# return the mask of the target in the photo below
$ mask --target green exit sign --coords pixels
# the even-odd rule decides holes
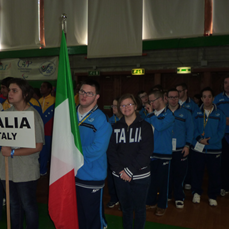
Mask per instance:
[[[145,75],[145,69],[141,68],[135,68],[137,69],[132,69],[131,74],[134,75]]]
[[[104,105],[103,109],[111,109],[111,105]]]
[[[88,74],[88,76],[100,76],[100,71],[89,71]]]

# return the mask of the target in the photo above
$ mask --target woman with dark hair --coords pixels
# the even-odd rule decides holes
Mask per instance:
[[[14,229],[23,228],[24,214],[25,212],[26,222],[26,229],[34,229],[38,228],[38,211],[36,199],[36,193],[37,181],[40,177],[38,157],[44,142],[44,131],[43,122],[37,111],[31,106],[28,103],[32,95],[29,84],[24,79],[14,79],[10,80],[9,87],[8,100],[12,106],[6,111],[21,111],[25,112],[30,111],[34,112],[35,125],[36,147],[34,148],[19,148],[2,146],[0,157],[0,177],[5,188],[5,168],[4,157],[8,157],[9,171],[10,198],[11,214],[11,228]]]
[[[112,172],[119,201],[121,205],[123,213],[123,225],[125,229],[132,228],[133,220],[133,212],[135,212],[135,219],[134,228],[139,229],[144,228],[146,217],[146,209],[145,207],[148,190],[150,182],[150,157],[153,152],[153,133],[151,125],[145,121],[138,115],[136,114],[137,106],[137,102],[132,94],[125,94],[119,99],[118,108],[119,112],[123,114],[123,116],[120,121],[114,124],[111,138],[107,153],[108,155],[108,159]]]

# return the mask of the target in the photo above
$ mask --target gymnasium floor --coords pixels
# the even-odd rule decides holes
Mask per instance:
[[[153,210],[147,210],[147,218],[146,229],[154,228],[159,229],[191,228],[194,229],[229,229],[229,194],[224,197],[218,197],[218,207],[210,207],[208,203],[207,190],[207,173],[204,178],[204,186],[203,184],[204,193],[201,198],[201,204],[194,204],[191,202],[192,198],[191,191],[185,191],[186,196],[185,205],[184,209],[176,209],[174,201],[170,201],[168,204],[168,208],[164,216],[160,217],[155,216]],[[49,176],[47,175],[40,178],[38,182],[37,198],[39,205],[39,211],[40,217],[39,228],[44,229],[53,229],[55,228],[53,224],[48,215],[47,202],[48,204],[48,198]],[[108,229],[122,229],[122,212],[118,209],[118,205],[111,209],[107,208],[106,205],[109,201],[109,197],[108,193],[107,186],[105,186],[104,193],[104,202],[106,218],[108,222]],[[6,228],[5,211],[3,214],[3,218],[0,222],[0,228],[2,229]]]

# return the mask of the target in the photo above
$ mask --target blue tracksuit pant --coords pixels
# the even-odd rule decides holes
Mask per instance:
[[[173,197],[172,196],[172,192],[173,192],[175,201],[178,200],[184,201],[185,195],[183,189],[183,185],[185,177],[187,172],[188,166],[188,157],[183,157],[182,150],[179,151],[173,152],[173,156],[172,156],[170,172],[169,185],[169,198]]]
[[[170,164],[170,160],[166,160],[157,159],[153,160],[152,160],[150,165],[151,167],[151,181],[150,185],[146,202],[146,205],[153,205],[158,204],[156,205],[160,208],[166,209],[167,207],[168,198],[169,178]],[[159,190],[159,196],[157,199],[157,193]]]
[[[201,187],[202,185],[203,178],[205,169],[205,165],[207,166],[208,174],[208,194],[209,198],[217,200],[216,199],[220,192],[221,181],[220,176],[220,169],[221,159],[220,154],[211,154],[201,153],[193,151],[192,159],[194,160],[192,162],[194,170],[193,168],[192,172],[192,192],[201,195],[203,191]]]
[[[192,156],[193,150],[191,149],[189,150],[188,161],[188,166],[185,179],[184,184],[188,184],[192,185],[192,167],[193,169],[192,160]]]
[[[226,189],[224,190],[229,191],[229,163],[228,165],[229,159],[229,144],[224,137],[222,140],[222,146],[221,163],[221,189]],[[228,136],[225,136],[229,138],[229,133]]]
[[[78,214],[79,229],[103,229],[107,224],[105,220],[104,213],[102,198],[103,198],[103,188],[101,189],[86,188],[80,187],[76,185],[77,206]]]

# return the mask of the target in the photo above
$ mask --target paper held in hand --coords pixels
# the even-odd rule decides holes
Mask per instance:
[[[35,138],[35,133],[34,112],[32,111],[3,111],[5,112],[0,112],[0,145],[3,146],[9,146],[14,148],[17,147],[34,148],[36,147]]]
[[[198,142],[197,142],[194,149],[195,150],[199,152],[203,152],[203,150],[205,146],[205,145]]]

